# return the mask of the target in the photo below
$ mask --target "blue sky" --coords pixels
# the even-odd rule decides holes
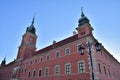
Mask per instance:
[[[94,29],[93,33],[97,40],[102,43],[105,48],[117,59],[118,59],[120,63],[120,21],[120,0],[71,0],[0,0],[0,46],[1,44],[0,51],[0,60],[1,62],[6,55],[7,63],[8,63],[12,61],[16,58],[18,50],[18,48],[21,42],[22,36],[25,32],[27,27],[31,24],[34,14],[36,14],[35,21],[35,25],[37,32],[38,37],[37,42],[37,49],[40,49],[45,47],[51,44],[53,40],[59,41],[68,37],[71,36],[73,31],[74,31],[78,24],[78,19],[80,18],[81,10],[81,6],[83,6],[83,9],[85,14],[88,18],[89,19],[91,24]]]

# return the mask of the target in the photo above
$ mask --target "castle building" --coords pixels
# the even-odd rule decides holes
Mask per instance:
[[[93,35],[92,30],[93,32],[93,29],[88,18],[84,15],[83,10],[81,13],[81,17],[78,21],[78,27],[76,28],[77,32],[73,32],[75,33],[71,36],[58,42],[54,41],[52,42],[54,43],[42,49],[38,50],[36,50],[36,43],[37,39],[36,30],[34,24],[34,17],[30,26],[26,28],[26,32],[25,33],[22,37],[22,40],[18,50],[17,58],[13,61],[7,64],[6,63],[6,59],[3,60],[0,67],[0,80],[120,80],[120,64],[102,45],[102,44],[97,41]]]

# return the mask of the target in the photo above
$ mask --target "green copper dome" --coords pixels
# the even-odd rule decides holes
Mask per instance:
[[[26,32],[31,32],[29,33],[35,34],[36,30],[34,26],[34,19],[33,17],[32,23],[28,28],[27,26]]]
[[[80,11],[82,11],[81,16],[81,17],[78,21],[79,25],[78,23],[78,26],[81,26],[87,23],[89,23],[89,19],[85,16],[82,10]]]

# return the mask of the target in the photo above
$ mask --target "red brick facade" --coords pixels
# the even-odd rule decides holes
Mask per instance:
[[[20,47],[19,46],[18,54],[16,60],[15,60],[10,63],[6,65],[1,65],[0,70],[0,80],[120,80],[120,72],[119,67],[120,69],[120,64],[103,46],[101,46],[100,50],[96,50],[95,43],[96,45],[97,41],[94,37],[92,33],[93,28],[91,26],[88,19],[85,16],[82,11],[81,17],[78,22],[79,23],[77,28],[75,29],[78,31],[78,35],[77,33],[72,36],[65,39],[61,41],[57,42],[54,41],[53,44],[40,50],[36,51],[36,43],[37,37],[35,33],[34,22],[34,18],[32,23],[29,28],[28,26],[26,32],[23,36]],[[83,54],[80,53],[80,50],[81,46],[82,46],[84,50]],[[90,47],[87,47],[87,43],[90,42]],[[92,58],[92,62],[91,60]],[[93,70],[92,68],[93,66]]]

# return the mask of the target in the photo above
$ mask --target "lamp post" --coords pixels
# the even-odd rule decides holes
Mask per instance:
[[[92,72],[91,70],[92,78],[92,80],[94,80],[94,75],[93,66],[93,62],[91,52],[92,52],[91,49],[92,46],[90,42],[88,41],[87,43],[88,53],[90,57],[90,63]],[[96,51],[100,51],[101,49],[101,43],[97,42],[96,43],[95,45]],[[82,47],[82,45],[78,48],[79,50],[81,55],[84,55],[84,49],[86,48]]]

